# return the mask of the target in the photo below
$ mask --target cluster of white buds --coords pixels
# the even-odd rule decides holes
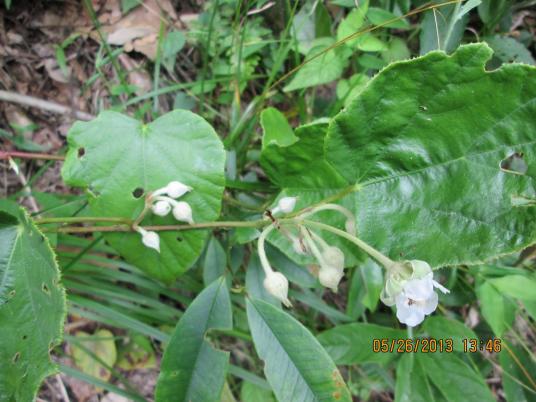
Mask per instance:
[[[194,223],[192,214],[192,210],[189,204],[184,201],[176,201],[176,199],[182,196],[193,189],[192,188],[178,181],[172,181],[165,186],[150,193],[147,200],[150,204],[150,209],[155,215],[162,216],[167,216],[171,211],[176,221],[185,222],[190,224]],[[142,243],[146,246],[160,252],[160,242],[158,234],[152,231],[148,231],[136,225],[135,230],[142,235]]]
[[[425,316],[429,315],[436,310],[438,303],[438,296],[434,289],[437,288],[444,293],[449,293],[449,290],[433,279],[433,273],[429,264],[423,261],[414,260],[393,264],[388,270],[385,286],[381,294],[381,299],[383,303],[389,306],[396,305],[397,310],[396,315],[400,322],[405,324],[411,328],[419,324],[424,320]]]
[[[153,192],[150,196],[153,203],[151,209],[154,214],[160,216],[167,216],[171,211],[176,220],[191,224],[193,223],[192,210],[189,204],[184,201],[176,201],[176,199],[182,196],[193,189],[192,188],[178,181],[171,181],[168,185]]]

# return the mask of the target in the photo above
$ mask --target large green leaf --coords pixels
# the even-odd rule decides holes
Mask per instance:
[[[454,320],[439,316],[434,316],[426,319],[423,324],[423,328],[427,335],[429,337],[433,339],[451,339],[453,342],[453,350],[459,352],[464,352],[463,342],[467,339],[477,339],[475,332],[460,321]]]
[[[495,401],[481,374],[475,371],[455,354],[445,353],[435,353],[427,354],[419,353],[415,355],[422,365],[424,371],[428,376],[431,382],[436,386],[447,401],[486,402],[491,402]]]
[[[188,308],[180,320],[164,353],[161,365],[161,370],[156,389],[156,401],[163,402],[193,401],[206,402],[218,401],[222,390],[229,361],[229,353],[214,349],[205,338],[208,329],[232,329],[232,313],[229,295],[224,276],[214,282],[200,293]]]
[[[0,212],[0,397],[0,401],[15,402],[32,402],[43,379],[56,371],[56,367],[50,360],[49,351],[61,341],[65,311],[65,299],[64,290],[59,282],[60,276],[54,255],[46,239],[38,230],[22,209],[13,213]]]
[[[351,396],[337,368],[324,349],[307,329],[291,316],[274,306],[261,300],[247,300],[247,308],[248,320],[257,352],[265,363],[264,372],[279,401],[351,401]]]
[[[536,130],[536,68],[524,65],[508,65],[488,73],[483,67],[492,54],[490,48],[483,43],[460,47],[451,57],[438,51],[410,61],[393,63],[374,78],[353,103],[335,117],[329,128],[326,143],[327,160],[351,183],[355,183],[354,205],[358,211],[357,224],[360,235],[363,239],[394,258],[416,258],[428,261],[434,266],[476,263],[503,254],[518,251],[536,241],[536,208],[515,206],[511,199],[519,196],[534,198],[536,193],[534,182],[536,175],[536,141],[533,134]],[[525,174],[506,170],[506,159],[515,154],[525,159],[527,167]]]
[[[192,191],[180,198],[191,205],[195,222],[209,221],[218,219],[224,183],[224,166],[225,156],[223,145],[210,125],[200,117],[188,111],[175,110],[146,125],[132,118],[113,112],[104,112],[90,122],[77,122],[71,129],[68,135],[69,149],[62,172],[63,177],[67,184],[87,188],[91,210],[96,216],[136,218],[144,206],[144,194],[164,186],[170,181],[178,180],[192,187]],[[206,236],[206,231],[188,231],[180,234],[169,232],[160,233],[161,252],[142,246],[140,235],[136,233],[107,233],[104,238],[128,261],[138,266],[158,279],[169,282],[189,268],[201,253]],[[149,215],[142,224],[176,224],[171,215],[163,218]]]
[[[482,314],[496,336],[500,337],[512,326],[517,308],[516,304],[506,298],[493,286],[491,282],[487,281],[477,287],[477,293],[480,304]]]
[[[394,353],[382,353],[374,352],[373,343],[376,340],[386,339],[389,344],[392,340],[403,339],[406,337],[405,331],[381,326],[375,324],[359,323],[354,323],[350,324],[340,325],[325,331],[318,335],[318,339],[323,346],[336,363],[349,365],[370,362],[385,363],[398,356],[395,343]]]
[[[436,401],[430,381],[425,372],[420,361],[416,357],[415,353],[404,353],[397,364],[396,371],[395,402],[432,402]]]
[[[520,346],[516,346],[503,339],[502,348],[499,355],[499,359],[502,369],[502,382],[507,402],[532,402],[536,401],[535,384],[536,363],[529,353],[525,349]]]

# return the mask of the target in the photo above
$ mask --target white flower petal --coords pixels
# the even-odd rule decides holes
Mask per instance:
[[[434,291],[433,285],[433,281],[431,276],[426,275],[423,279],[416,279],[408,280],[403,286],[403,291],[406,297],[413,300],[417,301],[422,300],[427,300],[431,295]]]
[[[161,200],[152,205],[151,209],[154,214],[160,216],[166,216],[171,210],[171,205],[166,201]]]
[[[337,292],[338,284],[339,286],[340,281],[344,275],[344,271],[341,269],[336,269],[332,267],[327,266],[320,269],[319,274],[319,281],[323,286],[331,289],[335,292]]]
[[[426,300],[423,302],[417,302],[416,305],[419,310],[425,315],[429,315],[435,311],[438,305],[438,295],[434,291],[430,298]]]
[[[396,315],[399,321],[407,325],[408,326],[413,327],[421,323],[424,319],[425,315],[420,311],[414,307],[414,305],[407,306],[403,306],[399,307],[397,302],[397,311]]]

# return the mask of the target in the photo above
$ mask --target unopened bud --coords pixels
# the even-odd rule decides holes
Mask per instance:
[[[322,285],[333,290],[333,291],[337,293],[338,285],[344,274],[344,271],[328,266],[321,268],[319,272],[319,280]]]
[[[168,202],[164,201],[158,201],[154,204],[153,204],[151,208],[153,213],[159,216],[166,216],[171,210],[171,206]]]
[[[270,294],[283,303],[287,308],[292,306],[288,298],[288,290],[289,284],[287,278],[283,274],[279,272],[269,271],[263,283],[264,287],[268,292]]]
[[[187,202],[181,201],[180,202],[176,202],[176,203],[173,208],[173,216],[174,216],[176,220],[189,223],[189,224],[193,224],[194,223],[192,215],[192,210],[190,206]]]
[[[294,209],[296,204],[297,198],[295,197],[284,197],[279,200],[278,205],[279,210],[284,213],[291,213]]]
[[[159,252],[160,252],[160,241],[159,237],[157,233],[153,231],[146,231],[140,228],[138,230],[139,232],[142,236],[142,243],[147,247],[154,249]]]
[[[178,198],[185,194],[186,193],[192,190],[192,188],[178,181],[172,181],[164,188],[166,188],[166,192],[170,198]]]

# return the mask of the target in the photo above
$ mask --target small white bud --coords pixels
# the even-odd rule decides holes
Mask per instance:
[[[170,197],[175,199],[180,197],[186,193],[192,190],[192,188],[178,181],[172,181],[165,187],[167,195]]]
[[[291,213],[294,209],[296,204],[297,198],[295,197],[284,197],[279,200],[278,204],[278,208],[281,212],[286,213]]]
[[[153,213],[159,216],[166,216],[171,210],[171,206],[169,202],[165,201],[161,200],[163,201],[158,201],[154,204],[153,204],[151,208]]]
[[[159,252],[160,252],[160,241],[159,237],[157,233],[152,231],[144,231],[139,233],[143,234],[142,235],[142,243],[146,246],[150,248],[152,248]]]
[[[180,202],[176,202],[175,206],[173,208],[173,216],[174,216],[176,220],[189,223],[190,224],[194,223],[192,215],[192,210],[190,206],[187,202],[181,201]]]
[[[320,269],[319,274],[319,280],[322,285],[333,290],[335,292],[337,292],[338,285],[340,281],[344,275],[344,271],[329,266],[325,266]]]
[[[266,276],[264,280],[263,284],[265,288],[268,292],[270,294],[283,303],[287,308],[292,306],[288,298],[288,290],[289,284],[287,278],[283,274],[279,272],[269,271]]]
[[[322,253],[322,257],[325,262],[327,266],[336,270],[341,271],[344,269],[344,254],[340,248],[334,246],[326,247]]]

